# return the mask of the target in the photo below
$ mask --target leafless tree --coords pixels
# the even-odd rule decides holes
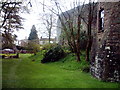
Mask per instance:
[[[68,43],[68,44],[76,55],[77,59],[77,61],[80,61],[80,38],[81,24],[81,16],[82,8],[84,7],[84,3],[83,5],[80,9],[79,7],[74,7],[79,4],[79,3],[75,2],[74,4],[74,6],[73,15],[70,14],[72,13],[67,12],[69,11],[63,12],[58,2],[56,1],[54,1],[55,5],[57,9],[57,11],[52,9],[53,10],[49,10],[58,16],[63,30],[65,33]],[[75,21],[74,19],[76,19],[76,23]],[[44,6],[46,5],[44,4],[43,4]],[[74,33],[75,32],[77,33]],[[75,4],[76,3],[76,5]]]
[[[93,0],[89,0],[88,7],[88,11],[87,20],[84,19],[86,18],[82,18],[82,20],[86,23],[87,27],[87,40],[86,53],[86,61],[88,61],[89,63],[90,59],[90,52],[92,44],[92,29],[93,23],[93,19],[95,19],[95,14],[96,16],[95,12],[97,3],[94,2],[94,0],[92,1]]]
[[[49,9],[50,8],[46,5],[42,3],[41,3],[43,6],[48,8],[49,10],[59,17],[60,22],[63,30],[66,36],[67,42],[68,40],[68,45],[69,45],[76,55],[77,57],[77,61],[80,61],[80,38],[81,34],[80,36],[81,28],[81,20],[82,20],[86,23],[87,27],[87,34],[88,38],[86,50],[86,61],[89,61],[89,54],[91,46],[92,41],[91,30],[93,28],[91,28],[93,17],[94,7],[93,3],[89,2],[88,7],[88,11],[89,11],[88,13],[87,20],[84,19],[83,15],[82,15],[84,11],[83,12],[85,5],[85,1],[81,4],[83,5],[78,4],[80,3],[78,2],[77,1],[73,3],[73,7],[74,6],[72,11],[74,12],[70,13],[67,11],[63,12],[61,7],[59,3],[55,0],[51,0],[54,1],[55,5],[57,9],[58,10],[51,8],[53,9]],[[75,21],[77,22],[74,22]]]
[[[54,20],[53,14],[44,14],[43,18],[44,16],[43,21],[43,23],[45,26],[46,27],[49,39],[49,44],[51,40],[51,38],[52,30],[55,19]]]

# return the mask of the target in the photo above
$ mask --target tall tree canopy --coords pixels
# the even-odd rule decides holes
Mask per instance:
[[[20,7],[22,3],[20,2],[3,2],[1,4],[0,2],[1,6],[0,10],[1,8],[0,13],[1,13],[0,16],[1,20],[0,27],[0,32],[2,35],[2,46],[3,48],[7,47],[12,48],[14,47],[14,35],[11,34],[15,31],[13,30],[18,30],[24,27],[22,27],[22,23],[21,23],[23,18],[19,16]]]
[[[37,31],[35,25],[33,25],[31,31],[29,35],[28,40],[35,41],[33,42],[39,43],[39,39],[37,33]]]

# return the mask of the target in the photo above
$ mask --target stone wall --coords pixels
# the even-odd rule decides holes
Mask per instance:
[[[103,2],[98,4],[98,10],[97,14],[99,15],[99,10],[102,8],[104,8],[104,31],[102,32],[99,31],[99,18],[98,16],[97,23],[97,31],[93,34],[95,35],[93,39],[93,41],[91,53],[91,66],[90,70],[92,75],[97,78],[104,81],[119,82],[120,82],[120,2],[109,2],[103,3]]]

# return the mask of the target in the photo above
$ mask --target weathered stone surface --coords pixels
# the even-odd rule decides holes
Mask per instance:
[[[99,3],[98,10],[100,10],[100,8],[104,8],[105,13],[104,22],[104,32],[99,32],[101,33],[94,32],[96,33],[94,38],[93,39],[93,43],[91,53],[91,66],[90,70],[92,75],[95,77],[104,81],[119,82],[120,82],[120,2],[107,2],[105,3]]]

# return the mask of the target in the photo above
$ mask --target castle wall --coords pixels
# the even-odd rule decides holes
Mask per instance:
[[[97,31],[94,33],[95,35],[93,39],[93,43],[91,53],[91,74],[95,77],[104,81],[119,82],[120,82],[120,2],[107,2],[105,3],[99,3],[97,15],[98,15],[97,22]],[[99,11],[101,8],[104,9],[104,31],[99,31]]]

